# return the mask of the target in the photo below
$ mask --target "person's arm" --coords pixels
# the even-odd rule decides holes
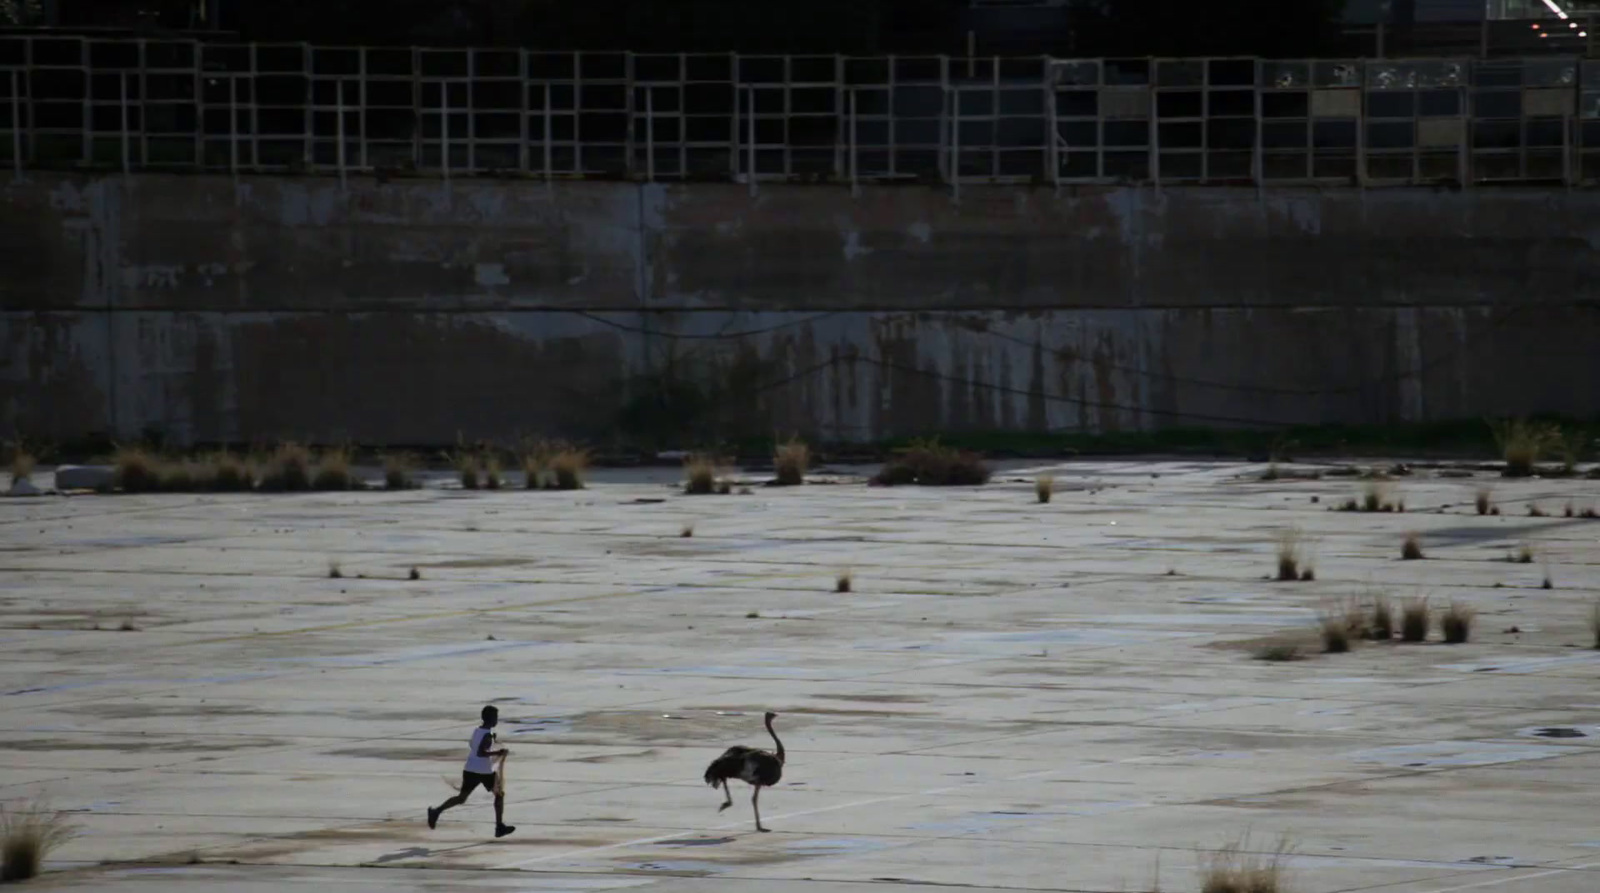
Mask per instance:
[[[476,756],[487,758],[506,754],[508,751],[503,748],[496,750],[491,750],[491,747],[494,743],[494,735],[490,733],[481,738]]]

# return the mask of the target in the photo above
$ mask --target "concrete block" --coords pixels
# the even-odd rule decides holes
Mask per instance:
[[[57,490],[65,490],[98,489],[111,486],[114,479],[114,469],[104,466],[61,466],[55,473]]]
[[[1319,118],[1351,118],[1359,116],[1361,108],[1361,95],[1358,90],[1317,90],[1312,92],[1311,101],[1311,116]]]

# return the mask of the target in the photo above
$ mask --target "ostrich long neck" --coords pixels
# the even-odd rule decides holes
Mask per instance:
[[[765,723],[767,730],[774,740],[776,748],[775,756],[780,763],[785,763],[785,752],[784,747],[773,728],[772,721],[769,717]]]

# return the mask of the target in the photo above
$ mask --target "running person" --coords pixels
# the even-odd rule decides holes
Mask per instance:
[[[493,728],[498,724],[498,710],[493,705],[482,708],[482,725],[473,731],[463,773],[460,791],[436,807],[428,808],[427,817],[430,829],[435,828],[440,815],[451,808],[465,803],[476,787],[481,786],[494,795],[494,805],[496,825],[495,838],[503,837],[512,833],[516,827],[507,825],[503,821],[504,796],[498,792],[494,758],[503,757],[509,752],[505,748],[495,749],[496,740]]]

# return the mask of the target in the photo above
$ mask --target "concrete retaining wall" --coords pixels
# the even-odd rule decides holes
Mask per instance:
[[[960,204],[928,187],[848,191],[818,186],[765,187],[752,199],[741,185],[499,182],[338,182],[321,179],[176,177],[88,178],[39,175],[0,194],[0,433],[57,439],[158,430],[179,441],[298,438],[420,443],[537,433],[595,438],[687,420],[688,436],[763,434],[775,429],[844,440],[970,429],[1090,430],[1422,420],[1533,412],[1600,414],[1599,195],[1548,191],[1315,191],[965,188]]]

